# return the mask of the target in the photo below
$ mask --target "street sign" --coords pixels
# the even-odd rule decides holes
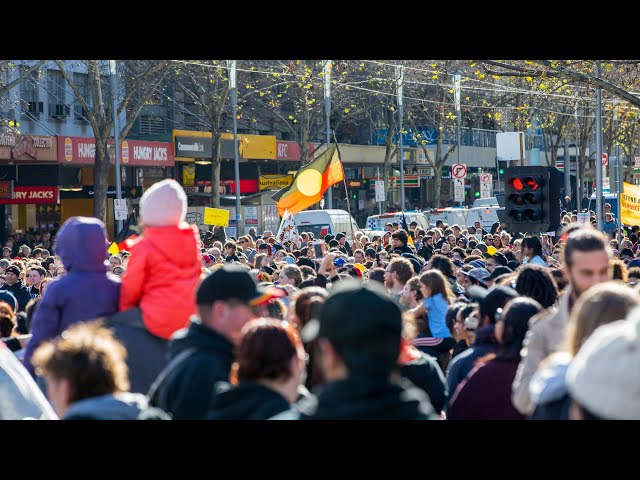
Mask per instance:
[[[608,161],[609,161],[607,153],[602,153],[602,166],[604,166],[608,165]]]
[[[487,173],[480,174],[480,198],[489,198],[493,196],[493,186],[492,175]]]
[[[452,167],[452,175],[454,179],[463,179],[465,178],[467,173],[467,169],[466,165],[462,164],[454,164]]]
[[[454,184],[454,201],[457,202],[463,202],[464,200],[464,179],[458,179],[454,178],[453,180]]]
[[[386,198],[385,196],[384,185],[384,181],[382,180],[378,180],[380,181],[375,181],[375,194],[376,202],[384,202]]]
[[[608,177],[603,177],[603,190],[610,190],[610,178]]]
[[[640,156],[638,156],[634,158],[635,164],[635,168],[640,168]]]
[[[114,199],[114,205],[115,219],[116,221],[121,220],[127,220],[127,199]]]

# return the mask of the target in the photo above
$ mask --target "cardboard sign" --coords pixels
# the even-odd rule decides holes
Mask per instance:
[[[206,207],[204,211],[204,218],[203,223],[207,225],[222,226],[227,227],[229,224],[229,211],[224,209],[219,209]]]

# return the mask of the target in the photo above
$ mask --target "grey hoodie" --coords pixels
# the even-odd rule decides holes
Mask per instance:
[[[529,393],[534,407],[540,405],[559,400],[567,394],[568,390],[566,382],[566,374],[572,358],[568,352],[557,352],[549,357],[545,366],[539,369],[533,376],[529,385]]]
[[[70,406],[63,416],[63,420],[136,420],[143,409],[147,409],[147,399],[145,395],[134,393],[118,393],[111,395],[106,395],[88,398],[76,402]]]

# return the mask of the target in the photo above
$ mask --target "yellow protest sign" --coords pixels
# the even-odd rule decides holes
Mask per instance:
[[[624,185],[624,193],[620,194],[620,208],[621,206],[620,218],[621,222],[626,225],[640,225],[640,186],[630,184],[625,182]]]
[[[210,208],[208,207],[204,209],[204,218],[203,223],[207,225],[222,226],[228,227],[229,223],[229,211],[224,209]]]

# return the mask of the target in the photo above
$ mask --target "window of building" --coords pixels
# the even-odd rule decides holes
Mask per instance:
[[[37,71],[33,71],[26,79],[20,83],[20,97],[21,107],[25,115],[26,119],[38,117],[44,110],[43,102],[39,100],[39,76]],[[20,76],[29,68],[27,65],[19,65]]]
[[[73,72],[73,81],[79,93],[85,100],[87,104],[91,107],[91,96],[90,94],[88,74]],[[76,98],[73,105],[74,115],[74,119],[78,121],[86,122],[88,121],[87,114],[80,101]]]
[[[162,134],[166,133],[166,119],[167,118],[153,115],[140,115],[139,119],[140,125],[140,134],[145,135],[155,135]]]
[[[49,116],[53,118],[63,119],[70,115],[70,109],[65,100],[66,95],[65,80],[62,74],[59,70],[55,70],[49,69],[47,72],[47,86],[49,110]]]

